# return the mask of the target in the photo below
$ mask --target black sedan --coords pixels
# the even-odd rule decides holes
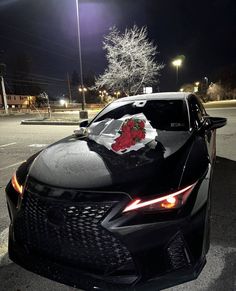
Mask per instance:
[[[210,191],[216,150],[215,142],[216,130],[226,124],[226,118],[209,117],[197,96],[189,93],[159,93],[122,98],[106,106],[91,122],[83,121],[80,126],[85,128],[80,135],[72,135],[53,144],[30,158],[18,168],[6,188],[7,203],[11,221],[9,235],[9,256],[16,263],[31,271],[56,281],[87,290],[155,290],[164,288],[197,278],[206,263],[206,254],[209,248]],[[94,124],[108,120],[118,120],[128,116],[135,116],[142,113],[157,135],[137,150],[124,151],[121,155],[88,137],[89,133]]]

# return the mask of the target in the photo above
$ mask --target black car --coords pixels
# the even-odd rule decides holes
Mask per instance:
[[[9,256],[16,263],[31,271],[56,281],[87,290],[155,290],[164,288],[197,278],[206,263],[206,254],[209,248],[210,191],[216,150],[215,142],[216,130],[226,124],[226,118],[210,117],[197,97],[190,93],[160,93],[122,98],[113,102],[103,109],[91,122],[83,121],[80,125],[87,128],[80,136],[72,135],[53,144],[30,158],[20,166],[6,188],[7,202],[11,221],[9,235]],[[87,133],[94,123],[110,119],[119,119],[127,115],[131,116],[139,113],[143,113],[157,133],[154,139],[138,150],[119,154],[90,139]]]

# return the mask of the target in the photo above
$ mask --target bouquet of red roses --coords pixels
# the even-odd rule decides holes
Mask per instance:
[[[128,118],[123,124],[119,132],[120,136],[119,136],[115,139],[113,144],[111,146],[112,150],[116,152],[128,149],[129,148],[144,139],[145,139],[145,133],[146,135],[145,126],[145,120],[138,119],[134,118]]]
[[[116,153],[121,155],[127,153],[131,151],[137,151],[142,148],[148,143],[156,138],[157,132],[151,125],[143,113],[139,113],[134,115],[126,115],[118,119],[105,119],[99,122],[95,122],[89,127],[88,132],[88,138]]]

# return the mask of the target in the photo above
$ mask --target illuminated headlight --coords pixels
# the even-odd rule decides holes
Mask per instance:
[[[15,173],[12,178],[11,181],[11,183],[15,191],[19,193],[22,198],[23,196],[23,186],[18,182],[17,178],[16,173]]]
[[[148,200],[143,200],[138,198],[134,200],[129,204],[127,206],[122,212],[126,212],[134,210],[143,209],[146,211],[166,210],[171,209],[177,209],[184,205],[193,189],[196,184],[196,183],[193,184],[188,186],[171,193]]]

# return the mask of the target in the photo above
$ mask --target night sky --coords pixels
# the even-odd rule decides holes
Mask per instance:
[[[185,60],[179,72],[180,84],[197,81],[207,76],[211,82],[219,70],[236,64],[236,0],[202,0],[198,1],[180,0],[118,0],[102,0],[88,1],[80,1],[80,19],[83,66],[85,75],[102,73],[106,65],[105,54],[102,48],[103,36],[108,33],[110,27],[116,25],[120,31],[135,24],[140,27],[146,24],[148,31],[148,36],[158,47],[158,61],[165,64],[160,81],[160,91],[170,91],[175,90],[175,70],[170,61],[178,55],[185,55]],[[23,54],[29,59],[28,68],[29,76],[52,94],[60,96],[66,92],[66,72],[70,74],[75,70],[79,71],[78,43],[76,25],[76,9],[75,0],[0,0],[0,42],[1,62],[6,63],[7,92],[11,92],[11,85],[14,81],[19,69],[16,65],[18,56]]]

